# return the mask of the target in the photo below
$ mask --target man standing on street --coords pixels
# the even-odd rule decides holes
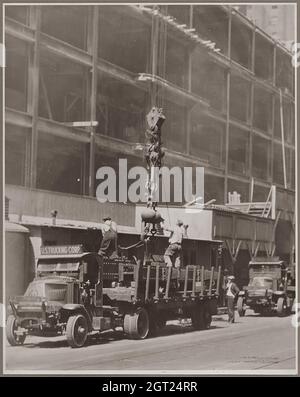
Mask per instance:
[[[226,288],[226,293],[228,312],[228,322],[233,323],[234,323],[234,319],[235,315],[234,310],[235,299],[238,293],[239,293],[239,289],[235,283],[235,278],[234,276],[230,276],[226,279],[228,280]]]

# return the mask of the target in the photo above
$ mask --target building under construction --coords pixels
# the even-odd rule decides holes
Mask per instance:
[[[85,239],[91,242],[93,233],[90,228],[98,223],[104,215],[112,215],[124,233],[130,235],[136,233],[136,207],[132,204],[112,203],[99,204],[95,197],[97,169],[102,166],[118,167],[118,159],[127,157],[129,165],[143,165],[143,155],[136,144],[144,142],[145,117],[152,105],[163,107],[166,120],[163,126],[164,164],[168,166],[205,166],[205,202],[214,200],[214,206],[228,204],[228,193],[238,192],[241,203],[233,203],[234,207],[267,218],[272,216],[275,246],[272,252],[291,262],[294,248],[295,164],[295,136],[294,71],[290,52],[230,6],[214,5],[91,5],[19,6],[5,5],[5,37],[6,57],[5,80],[5,148],[6,194],[9,205],[9,220],[29,228],[33,251],[42,244],[74,243]]]

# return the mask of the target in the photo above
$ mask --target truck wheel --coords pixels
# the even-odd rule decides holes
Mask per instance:
[[[166,319],[164,315],[162,314],[160,314],[157,319],[156,321],[158,329],[161,329],[165,327],[166,325],[167,320]]]
[[[244,317],[246,310],[244,308],[244,299],[243,297],[239,297],[237,301],[237,310],[240,317]]]
[[[198,306],[197,306],[192,310],[191,314],[191,318],[193,327],[197,330],[200,330],[204,329],[204,315],[203,308]]]
[[[135,339],[146,339],[149,333],[149,316],[147,311],[143,308],[139,308],[133,313],[127,313],[124,318],[124,326],[123,326],[125,334],[127,334],[130,338]]]
[[[7,339],[10,345],[13,346],[23,345],[24,342],[26,337],[26,334],[18,335],[16,333],[18,326],[17,326],[15,317],[13,315],[9,315],[8,320],[7,318],[6,333]]]
[[[86,318],[82,315],[73,315],[75,316],[70,316],[67,322],[66,331],[66,335],[69,346],[73,348],[77,348],[82,347],[85,343],[87,338],[88,330],[88,326]]]
[[[159,329],[156,317],[159,314],[151,312],[148,313],[149,323],[149,328],[148,337],[154,337],[156,336]],[[125,327],[124,330],[125,332]],[[124,320],[125,322],[125,319]]]
[[[279,317],[282,317],[286,315],[287,313],[287,303],[285,298],[281,297],[279,297],[277,303],[277,313]]]
[[[203,317],[204,325],[204,329],[209,329],[211,325],[212,320],[212,316],[210,311],[206,308],[205,310],[204,308]]]

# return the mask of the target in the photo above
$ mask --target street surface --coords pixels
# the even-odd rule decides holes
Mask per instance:
[[[111,332],[105,333],[99,338],[91,337],[86,347],[78,349],[70,349],[64,337],[27,337],[24,345],[19,347],[12,347],[6,343],[6,371],[51,371],[57,372],[63,370],[83,372],[100,371],[111,373],[118,371],[150,371],[157,372],[162,374],[167,371],[225,371],[270,370],[295,370],[295,329],[291,323],[292,316],[283,318],[271,317],[261,317],[250,312],[245,317],[241,318],[236,314],[236,324],[228,324],[226,315],[215,316],[210,330],[194,331],[189,323],[169,322],[157,337],[141,341],[129,340],[124,337],[121,332],[115,333]]]

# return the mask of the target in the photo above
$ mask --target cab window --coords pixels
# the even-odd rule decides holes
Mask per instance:
[[[273,285],[273,280],[269,278],[261,277],[254,277],[251,283],[251,286],[259,288],[263,288],[272,289]]]

